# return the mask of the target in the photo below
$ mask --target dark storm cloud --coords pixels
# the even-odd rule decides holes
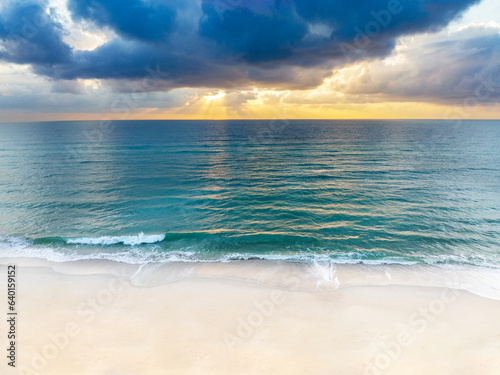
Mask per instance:
[[[307,0],[294,0],[298,14],[308,21],[328,24],[334,28],[331,37],[339,40],[348,41],[354,38],[358,28],[366,32],[370,29],[377,30],[375,23],[379,22],[381,35],[393,36],[419,32],[436,30],[446,25],[466,8],[477,1],[463,0],[456,0],[452,1],[446,0],[391,0],[387,1],[373,0],[346,0],[342,1],[320,0],[313,1]]]
[[[242,6],[222,11],[219,4],[214,1],[204,1],[202,7],[204,14],[200,22],[200,35],[211,38],[218,44],[250,63],[265,61],[281,60],[291,56],[294,48],[298,43],[308,33],[308,26],[305,21],[297,16],[291,4],[284,6],[278,1],[259,12],[254,9]]]
[[[97,25],[110,27],[120,35],[129,38],[135,38],[147,41],[155,41],[164,39],[171,30],[175,19],[176,11],[173,6],[169,6],[163,2],[146,2],[139,0],[68,0],[68,7],[75,20],[80,20],[84,19],[93,22]]]
[[[436,31],[445,26],[467,8],[480,0],[417,0],[348,0],[341,1],[323,0],[280,0],[256,3],[240,0],[203,0],[202,7],[204,14],[200,21],[200,34],[211,38],[229,54],[251,63],[265,62],[278,60],[291,65],[320,65],[330,59],[346,58],[350,61],[373,57],[381,57],[389,55],[395,46],[397,38],[404,35],[428,31]],[[314,33],[314,25],[329,29],[329,33],[321,35]]]
[[[28,37],[23,36],[24,19],[32,20],[37,12],[44,9],[39,3],[9,2],[1,11],[0,37],[1,41],[0,58],[8,61],[31,65],[36,73],[56,79],[92,78],[129,81],[140,80],[148,75],[148,69],[156,69],[159,83],[153,89],[163,90],[175,87],[241,87],[254,85],[279,88],[307,88],[317,86],[333,67],[356,61],[387,56],[393,51],[397,38],[403,35],[436,30],[444,26],[478,0],[395,0],[385,1],[275,0],[201,0],[188,0],[181,2],[153,0],[69,0],[69,9],[75,22],[85,21],[114,30],[119,36],[92,51],[73,50],[61,39],[64,32],[62,26],[48,17],[48,21],[36,28],[36,35]]]
[[[5,5],[0,14],[0,39],[1,43],[0,56],[1,60],[22,64],[33,64],[33,66],[41,66],[65,63],[70,61],[72,54],[72,50],[62,39],[63,29],[61,25],[53,20],[45,11],[45,6],[36,2],[17,1]]]

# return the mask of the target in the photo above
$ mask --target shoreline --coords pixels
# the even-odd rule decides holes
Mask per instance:
[[[292,262],[277,260],[242,260],[227,262],[149,262],[141,264],[132,264],[118,261],[95,259],[55,262],[40,258],[0,258],[0,265],[16,264],[22,267],[47,267],[58,273],[70,275],[103,275],[123,277],[134,286],[143,287],[151,287],[173,283],[192,278],[230,280],[260,285],[264,287],[294,291],[315,292],[330,292],[343,288],[359,286],[386,286],[395,285],[415,287],[427,287],[448,288],[467,291],[479,296],[500,301],[500,275],[497,269],[471,266],[453,267],[445,267],[423,264],[414,265],[392,264],[337,264],[330,262]]]
[[[0,274],[5,276],[7,264],[17,261],[19,326],[18,369],[6,368],[5,374],[126,374],[301,374],[308,373],[365,374],[499,374],[500,324],[498,317],[500,301],[478,296],[467,291],[449,287],[382,284],[382,272],[370,274],[371,285],[347,285],[349,280],[359,274],[352,270],[336,269],[340,288],[315,291],[268,283],[276,277],[263,264],[224,264],[225,273],[205,265],[188,277],[154,285],[139,285],[136,266],[98,261],[84,264],[51,264],[33,259],[0,259]],[[260,268],[259,276],[267,275],[266,283],[228,277],[228,268],[243,274]],[[174,270],[160,267],[154,271],[146,270],[151,282],[157,282],[160,275]],[[289,276],[291,283],[300,274],[292,267]],[[305,276],[303,286],[310,287],[310,280]],[[0,297],[4,301],[6,291],[1,289]],[[393,273],[393,282],[401,276]]]

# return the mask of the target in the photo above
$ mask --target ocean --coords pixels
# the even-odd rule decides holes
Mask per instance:
[[[147,121],[0,123],[0,257],[35,257],[57,262],[85,259],[105,259],[135,264],[174,262],[228,262],[245,259],[268,259],[289,262],[325,262],[335,264],[430,264],[441,267],[500,267],[500,121],[354,121],[260,120],[256,121]]]

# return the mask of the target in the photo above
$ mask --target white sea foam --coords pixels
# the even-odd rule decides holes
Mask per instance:
[[[112,236],[90,237],[69,238],[65,239],[68,244],[95,245],[107,245],[122,244],[126,245],[135,246],[143,244],[151,244],[163,241],[165,238],[165,234],[145,234],[141,232],[137,235],[121,236]]]
[[[55,262],[63,262],[71,260],[71,255],[50,247],[33,248],[31,242],[25,239],[11,236],[0,236],[0,258],[37,258],[44,259]]]
[[[15,257],[40,258],[56,262],[60,262],[80,260],[106,260],[122,262],[133,264],[142,264],[152,262],[225,263],[243,260],[260,260],[312,264],[358,264],[375,266],[380,265],[418,265],[426,264],[438,266],[442,268],[458,268],[472,266],[478,266],[493,269],[499,269],[499,264],[488,259],[477,256],[473,257],[457,254],[451,254],[431,255],[415,260],[396,257],[386,257],[378,259],[363,259],[359,253],[337,254],[314,253],[309,251],[284,253],[271,252],[267,253],[239,252],[230,253],[218,252],[213,252],[206,248],[206,243],[202,246],[190,245],[170,250],[153,245],[166,239],[166,234],[148,234],[140,233],[136,235],[66,238],[62,244],[57,242],[37,244],[29,240],[12,236],[0,236],[0,258]],[[71,246],[64,245],[86,245],[95,246],[95,249],[87,247]],[[107,247],[110,245],[125,245],[120,247]],[[152,246],[141,247],[143,244]]]
[[[207,259],[202,252],[191,249],[167,251],[156,248],[145,249],[138,246],[115,248],[99,247],[97,251],[90,251],[73,246],[33,245],[30,240],[9,236],[0,236],[0,258],[37,258],[53,262],[62,267],[70,267],[76,261],[105,261],[138,266],[146,265],[136,272],[131,280],[134,284],[146,286],[166,283],[188,277],[204,277],[227,278],[260,283],[272,286],[301,290],[329,291],[344,287],[362,285],[396,285],[437,286],[461,289],[490,298],[500,299],[500,277],[496,267],[481,267],[463,264],[455,265],[446,262],[435,264],[408,264],[409,262],[393,260],[367,261],[355,261],[351,259],[334,259],[309,253],[293,254],[246,254],[235,253]],[[127,237],[126,241],[130,244],[144,243],[143,239],[154,240],[152,236],[137,235]],[[104,246],[110,243],[105,239]],[[165,236],[160,235],[157,240]]]
[[[0,247],[3,248],[17,248],[27,246],[31,243],[26,239],[12,236],[1,236],[0,234]]]
[[[56,244],[39,244],[35,245],[29,240],[12,236],[0,236],[0,258],[17,257],[41,258],[57,262],[81,260],[107,260],[123,262],[131,264],[141,264],[151,262],[167,262],[208,263],[220,262],[224,263],[245,260],[260,260],[294,262],[309,264],[322,263],[342,264],[385,265],[409,265],[427,264],[447,268],[457,268],[471,266],[477,266],[498,269],[498,264],[477,256],[469,257],[462,255],[451,254],[435,256],[428,256],[419,260],[412,260],[395,257],[388,257],[377,259],[361,259],[358,254],[339,254],[334,256],[326,254],[319,254],[306,251],[295,253],[259,253],[245,252],[223,253],[213,253],[205,248],[192,245],[179,248],[173,251],[153,247],[145,248],[138,246],[143,244],[152,245],[165,240],[166,234],[148,234],[140,233],[136,235],[66,238],[64,242],[71,245],[87,245],[96,246],[95,250]],[[108,248],[109,245],[124,245],[128,248]]]

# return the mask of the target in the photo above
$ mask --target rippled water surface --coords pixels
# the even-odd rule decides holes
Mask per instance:
[[[104,258],[129,261],[160,260],[213,261],[244,258],[301,259],[332,259],[338,262],[377,262],[500,265],[500,121],[281,121],[270,121],[134,121],[106,123],[94,122],[55,122],[20,124],[0,124],[0,256],[39,256],[56,259]]]

